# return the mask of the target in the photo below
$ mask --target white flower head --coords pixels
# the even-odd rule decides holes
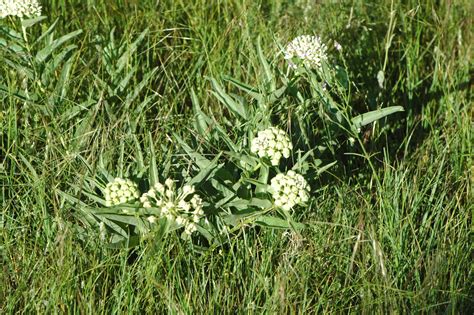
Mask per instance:
[[[40,4],[37,0],[0,0],[0,18],[4,18],[8,16],[15,16],[21,18],[28,18],[40,16],[42,8]]]
[[[104,195],[106,202],[107,207],[125,203],[131,202],[135,200],[139,197],[138,185],[130,180],[128,179],[117,178],[112,181],[108,183],[104,191]]]
[[[294,63],[295,61],[299,63],[300,62],[306,66],[314,69],[321,68],[322,62],[327,60],[327,47],[321,40],[319,36],[306,35],[302,35],[297,37],[290,42],[287,46],[285,50],[285,59],[287,59],[289,63],[292,68],[297,68],[297,64]]]
[[[278,174],[273,178],[271,179],[270,186],[270,191],[274,200],[274,204],[278,207],[288,211],[298,204],[306,203],[309,199],[309,194],[310,190],[309,186],[307,182],[302,175],[301,175],[291,170],[284,174]]]
[[[195,192],[194,186],[189,185],[185,185],[181,188],[177,188],[174,180],[169,178],[165,182],[165,184],[157,183],[146,193],[141,196],[140,201],[144,208],[155,208],[159,210],[158,216],[165,217],[181,226],[187,227],[189,222],[198,223],[204,216],[204,212],[202,208],[202,199]]]
[[[257,137],[252,140],[251,145],[251,152],[257,154],[261,158],[267,158],[271,160],[272,165],[278,165],[280,160],[282,156],[288,158],[293,147],[289,137],[283,130],[273,127],[268,128],[268,129],[258,132]]]

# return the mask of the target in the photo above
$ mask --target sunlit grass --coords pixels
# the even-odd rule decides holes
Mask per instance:
[[[0,61],[0,197],[2,204],[0,220],[0,310],[5,313],[24,312],[133,313],[251,313],[392,312],[411,313],[426,312],[469,313],[473,310],[471,261],[472,189],[472,107],[469,93],[471,58],[469,1],[419,3],[415,1],[366,1],[359,4],[298,1],[118,1],[107,4],[94,1],[52,1],[44,5],[48,24],[58,18],[57,37],[82,28],[83,32],[72,41],[77,47],[70,61],[70,75],[62,87],[42,94],[46,97],[29,104],[14,92],[22,89],[22,81]],[[78,231],[72,208],[58,193],[70,189],[69,184],[82,185],[85,176],[103,167],[126,175],[137,154],[137,139],[141,149],[149,147],[148,133],[152,135],[158,163],[164,163],[168,156],[181,154],[168,135],[175,132],[190,140],[192,113],[190,90],[194,88],[203,109],[227,126],[228,112],[211,96],[208,78],[228,75],[258,86],[266,84],[254,47],[259,36],[268,59],[282,58],[277,45],[302,34],[317,34],[340,42],[354,82],[354,111],[361,112],[401,104],[407,111],[395,119],[381,121],[362,130],[360,139],[365,148],[350,156],[336,151],[337,166],[319,178],[320,187],[312,187],[314,202],[297,218],[312,225],[300,233],[244,228],[225,246],[200,253],[174,235],[162,242],[145,241],[133,251],[109,249]],[[134,40],[148,27],[148,31],[116,78],[107,66],[116,64],[119,54],[107,60],[101,48],[114,44],[113,51],[132,49]],[[136,99],[127,103],[128,94],[156,67]],[[113,85],[134,70],[126,88],[110,92],[104,87]],[[376,73],[384,69],[384,89],[380,88]],[[393,30],[386,29],[392,16]],[[33,38],[40,29],[31,29]]]

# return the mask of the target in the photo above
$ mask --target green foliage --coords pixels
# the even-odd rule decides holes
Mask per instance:
[[[353,3],[324,1],[146,1],[57,1],[43,2],[45,17],[28,20],[0,19],[0,294],[0,312],[67,313],[381,313],[472,313],[472,109],[469,91],[471,77],[469,1],[362,1]],[[142,193],[166,178],[175,178],[177,187],[191,182],[204,200],[209,225],[201,221],[191,241],[182,241],[179,228],[163,218],[153,222],[153,230],[139,201],[107,208],[103,189],[115,176],[134,180]],[[280,47],[299,34],[319,34],[325,43],[340,42],[343,51],[337,52],[328,43],[331,66],[320,72],[301,68],[298,73],[287,71]],[[270,179],[277,173],[292,169],[306,176],[311,185],[311,201],[291,212],[274,209],[271,195],[266,193]],[[292,156],[276,166],[249,151],[257,131],[275,125],[289,132],[294,148]]]

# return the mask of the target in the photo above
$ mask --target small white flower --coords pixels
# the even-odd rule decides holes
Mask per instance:
[[[183,188],[183,195],[186,196],[195,192],[195,190],[193,186],[189,185],[184,185]]]
[[[295,38],[287,45],[284,58],[288,60],[292,68],[297,68],[297,65],[293,63],[296,59],[301,62],[305,65],[310,68],[321,68],[322,61],[326,61],[328,59],[326,53],[327,47],[321,40],[320,36],[303,35]]]
[[[204,215],[204,212],[202,208],[202,199],[195,192],[195,188],[190,185],[185,185],[180,188],[177,188],[173,179],[169,178],[165,181],[165,184],[157,183],[146,193],[145,193],[139,198],[144,208],[152,208],[152,211],[157,208],[157,215],[168,219],[185,228],[185,234],[189,235],[196,230],[195,223],[198,223]]]
[[[197,225],[194,223],[190,223],[192,222],[188,223],[185,227],[185,234],[190,235],[197,230]]]
[[[144,193],[140,198],[140,202],[143,203],[147,202],[148,198],[148,194],[146,193]]]
[[[288,135],[282,130],[274,127],[271,127],[265,130],[257,132],[257,137],[252,140],[251,145],[251,152],[258,155],[261,158],[268,158],[274,166],[278,165],[280,160],[282,156],[288,158],[293,147],[291,143]]]
[[[309,199],[309,194],[310,188],[303,176],[291,170],[284,174],[277,174],[270,182],[270,191],[274,200],[275,206],[283,209],[288,211],[298,204],[306,203]]]
[[[42,9],[40,3],[36,0],[0,0],[0,18],[4,18],[7,16],[16,16],[20,18],[27,18],[39,16],[41,15],[41,11]]]
[[[178,202],[178,206],[183,210],[187,212],[191,209],[191,205],[187,202],[185,200],[181,200]]]
[[[165,193],[166,197],[169,199],[173,199],[174,195],[174,192],[171,188],[165,191]]]
[[[106,207],[113,206],[118,204],[127,203],[133,201],[139,196],[138,187],[136,183],[134,183],[130,180],[125,180],[120,178],[116,178],[111,182],[108,183],[104,191],[104,195],[106,202]]]
[[[163,184],[159,183],[156,183],[153,188],[159,193],[162,194],[164,193],[165,187],[164,188]]]
[[[176,217],[175,222],[179,225],[183,225],[186,221],[187,220],[183,217],[181,216],[177,216],[179,217]]]
[[[165,184],[169,189],[173,189],[174,187],[174,181],[170,178],[169,178],[165,180]]]
[[[150,216],[146,219],[152,224],[154,224],[157,220],[158,219],[154,216]]]
[[[342,46],[336,41],[334,41],[334,46],[337,51],[342,51]]]
[[[155,198],[156,196],[154,189],[150,189],[147,193],[148,196],[152,198]]]

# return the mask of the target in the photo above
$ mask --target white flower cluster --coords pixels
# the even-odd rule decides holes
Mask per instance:
[[[261,158],[265,157],[271,160],[272,165],[278,165],[280,160],[282,156],[288,158],[293,147],[289,137],[283,130],[273,127],[271,127],[263,131],[259,131],[257,137],[252,140],[251,145],[251,152],[257,154]]]
[[[105,198],[107,207],[114,206],[120,204],[126,203],[134,200],[139,197],[139,193],[137,184],[128,179],[116,178],[113,181],[107,184],[104,193]]]
[[[284,174],[279,174],[272,178],[270,186],[272,195],[276,206],[283,209],[288,211],[296,205],[307,202],[309,198],[309,193],[310,189],[308,184],[302,175],[301,175],[291,170]]]
[[[157,183],[147,192],[142,195],[140,200],[144,208],[159,208],[161,217],[162,215],[173,221],[180,226],[184,226],[186,235],[191,235],[197,228],[197,224],[205,214],[202,207],[202,199],[196,194],[194,194],[195,190],[193,186],[186,185],[179,189],[176,189],[174,181],[169,178],[165,181],[165,185]],[[151,216],[147,218],[150,223],[154,223],[157,217]]]
[[[321,40],[320,36],[303,35],[297,37],[290,42],[287,46],[285,52],[285,59],[287,59],[291,67],[297,68],[297,64],[293,63],[295,57],[297,59],[305,65],[310,68],[321,68],[321,62],[327,60],[327,47]]]
[[[40,16],[42,9],[40,3],[36,0],[0,0],[0,18],[4,18],[8,16],[16,16],[20,18],[27,18],[31,17]]]

